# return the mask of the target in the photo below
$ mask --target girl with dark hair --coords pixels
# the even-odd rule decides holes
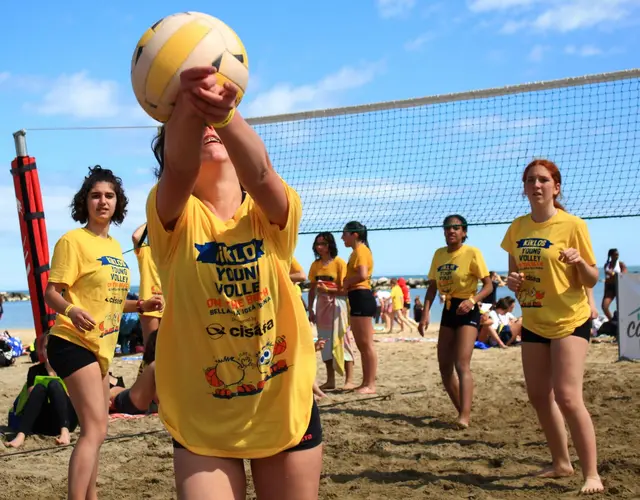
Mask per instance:
[[[257,498],[317,498],[322,464],[322,427],[312,391],[316,372],[315,351],[307,314],[289,276],[302,212],[300,197],[274,170],[262,140],[235,108],[238,88],[230,83],[219,84],[214,66],[189,68],[180,74],[180,87],[173,113],[152,145],[159,164],[159,181],[150,192],[146,209],[150,244],[163,286],[166,304],[157,341],[156,382],[161,420],[173,438],[174,466],[177,494],[179,499],[244,498],[246,491],[245,459],[249,460]]]
[[[591,309],[585,288],[593,288],[599,278],[587,225],[583,220],[567,213],[557,201],[561,191],[561,176],[558,167],[549,160],[534,160],[525,168],[522,178],[525,193],[531,206],[531,213],[514,220],[503,239],[502,248],[509,253],[509,272],[507,286],[516,293],[523,313],[521,337],[523,368],[528,395],[546,437],[553,464],[539,472],[539,476],[555,478],[573,474],[565,427],[565,418],[580,461],[584,478],[582,493],[597,493],[604,489],[597,470],[596,436],[591,418],[583,400],[583,384],[584,368],[591,335]]]
[[[313,250],[316,259],[312,264],[309,271],[309,278],[311,285],[309,291],[309,320],[316,325],[318,338],[326,340],[322,352],[322,358],[327,371],[327,382],[320,386],[320,390],[330,390],[336,388],[335,373],[345,377],[345,386],[353,387],[354,346],[349,327],[348,307],[344,293],[343,282],[347,273],[347,263],[337,255],[338,251],[334,237],[330,232],[324,232],[317,235],[314,241]]]
[[[372,292],[371,279],[374,264],[373,257],[368,244],[366,227],[358,221],[351,221],[344,226],[342,237],[345,246],[353,249],[347,264],[347,273],[343,283],[343,288],[347,292],[350,308],[350,324],[359,351],[362,359],[363,383],[355,389],[362,394],[375,394],[376,390],[377,355],[373,341],[373,324],[372,320],[376,312],[376,302]],[[346,384],[344,389],[353,389],[351,385]]]
[[[47,349],[49,364],[66,385],[80,424],[80,435],[70,458],[68,484],[68,498],[95,498],[100,446],[106,437],[109,405],[109,366],[113,358],[123,312],[148,312],[162,309],[162,301],[154,297],[146,301],[125,300],[130,284],[130,273],[119,243],[109,235],[111,223],[121,225],[126,214],[127,201],[121,181],[112,171],[98,166],[90,169],[71,206],[72,218],[86,226],[66,232],[55,245],[45,299],[48,305],[58,313],[55,324],[50,331]]]
[[[430,321],[430,308],[438,292],[444,296],[445,307],[443,309],[438,339],[437,352],[440,372],[443,384],[453,404],[458,412],[457,424],[463,428],[469,425],[473,397],[474,383],[470,365],[480,322],[480,312],[478,304],[492,291],[491,279],[482,254],[479,249],[464,244],[467,239],[467,220],[458,214],[446,217],[443,224],[446,246],[438,249],[434,254],[428,276],[429,282],[425,298],[424,310],[419,326],[419,332],[423,337]],[[478,281],[482,281],[482,289],[478,292]]]
[[[601,304],[604,313],[609,320],[613,319],[613,315],[609,308],[612,302],[616,299],[617,293],[617,278],[620,273],[627,273],[627,268],[625,264],[619,260],[619,253],[617,249],[613,248],[608,251],[607,259],[604,265],[605,280],[604,289],[604,296]]]
[[[139,297],[144,300],[153,296],[162,297],[162,289],[156,265],[153,259],[148,241],[148,236],[145,222],[135,230],[132,236],[133,245],[138,264],[140,280],[139,291]],[[142,331],[143,345],[146,346],[149,335],[158,329],[162,316],[162,311],[152,311],[140,315],[140,324]]]

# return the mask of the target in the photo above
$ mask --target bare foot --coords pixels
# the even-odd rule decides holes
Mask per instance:
[[[353,389],[359,388],[355,383],[351,382],[344,383],[343,390],[348,391],[355,390]]]
[[[546,467],[534,474],[535,476],[543,478],[556,478],[567,477],[573,475],[574,471],[573,467],[569,464],[565,465],[559,466],[553,466]]]
[[[455,424],[455,427],[456,425],[457,429],[462,430],[467,429],[469,426],[469,421],[467,420],[462,419],[458,419]]]
[[[592,477],[586,477],[585,482],[580,491],[581,494],[592,494],[599,493],[604,491],[604,487],[600,477],[598,476]]]
[[[360,394],[376,394],[376,390],[375,387],[363,386],[362,387],[358,387],[355,391]]]
[[[6,446],[14,448],[20,448],[24,443],[26,437],[25,434],[20,432],[16,436],[13,440],[6,443]]]
[[[324,391],[325,390],[331,390],[335,389],[335,382],[329,383],[331,382],[326,382],[326,383],[320,386],[320,390]]]
[[[60,435],[55,440],[56,444],[58,445],[65,446],[70,444],[70,434],[68,429],[64,428],[63,428]]]

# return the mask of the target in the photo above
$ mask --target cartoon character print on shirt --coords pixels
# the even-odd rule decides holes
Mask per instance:
[[[110,335],[119,333],[120,324],[122,317],[123,304],[129,289],[129,271],[128,264],[122,259],[109,256],[103,256],[97,259],[103,266],[110,266],[110,277],[106,287],[107,295],[104,300],[108,303],[112,305],[112,311],[105,316],[104,320],[99,323],[98,327],[101,338]]]
[[[204,376],[208,385],[213,388],[212,396],[216,398],[229,399],[240,396],[249,396],[261,393],[267,382],[274,377],[287,371],[289,367],[286,361],[280,357],[287,349],[286,338],[283,334],[271,340],[269,334],[275,325],[274,318],[266,319],[259,316],[258,311],[271,301],[269,290],[260,283],[259,259],[264,256],[264,241],[257,239],[248,242],[231,245],[216,241],[194,245],[199,254],[196,261],[200,263],[215,265],[215,283],[216,297],[210,298],[207,305],[210,315],[226,318],[207,325],[206,331],[212,341],[225,337],[238,338],[257,338],[261,340],[259,350],[247,353],[246,348],[236,354],[224,356],[214,359],[211,365],[204,368]]]
[[[551,241],[541,238],[524,238],[516,241],[517,249],[517,264],[519,272],[523,273],[525,280],[517,294],[517,298],[522,308],[536,308],[543,307],[543,301],[545,293],[540,284],[540,280],[539,273],[544,269],[545,263],[543,258],[544,252],[548,251],[554,245]]]

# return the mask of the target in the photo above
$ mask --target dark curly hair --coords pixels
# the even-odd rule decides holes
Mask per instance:
[[[111,220],[114,224],[119,225],[123,222],[127,212],[128,199],[125,194],[121,178],[117,177],[110,169],[104,169],[99,164],[93,167],[89,167],[89,174],[86,176],[80,189],[74,196],[73,200],[70,206],[72,219],[77,222],[84,224],[88,222],[89,218],[88,209],[88,197],[95,184],[101,182],[106,182],[112,184],[116,197],[116,208]]]
[[[323,238],[327,243],[330,256],[334,258],[338,255],[338,251],[334,236],[331,232],[321,232],[315,237],[312,248],[316,260],[319,260],[321,258],[320,254],[316,250],[316,243],[319,238]]]
[[[158,180],[162,174],[164,167],[164,157],[165,135],[165,129],[164,124],[158,128],[158,132],[152,141],[151,145],[153,153],[159,166],[154,169],[154,174]]]

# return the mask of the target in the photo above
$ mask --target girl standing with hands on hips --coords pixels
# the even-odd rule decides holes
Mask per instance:
[[[598,272],[587,226],[583,220],[567,213],[558,201],[561,191],[561,175],[557,166],[551,161],[540,159],[531,162],[523,172],[524,192],[531,204],[531,213],[516,219],[509,227],[501,246],[509,253],[509,272],[507,286],[516,293],[522,310],[522,357],[525,380],[529,399],[535,409],[551,453],[552,465],[538,473],[542,477],[561,477],[573,474],[564,421],[566,419],[585,479],[581,493],[598,493],[604,489],[597,470],[596,436],[591,418],[583,400],[583,377],[591,330],[591,310],[585,288],[593,288],[598,279]]]
[[[346,247],[353,249],[347,264],[347,273],[343,283],[343,288],[347,292],[350,309],[350,323],[357,347],[361,354],[363,375],[363,383],[355,389],[359,394],[375,394],[376,390],[377,355],[373,341],[373,323],[372,319],[376,313],[376,302],[372,291],[371,280],[374,263],[372,254],[368,244],[366,227],[358,221],[351,221],[344,226],[342,239]],[[345,384],[344,389],[353,389],[350,385]]]
[[[306,311],[289,276],[302,210],[300,198],[274,170],[262,140],[234,108],[238,89],[231,83],[218,84],[214,66],[189,68],[181,73],[179,94],[173,113],[152,144],[159,166],[159,180],[150,193],[146,208],[150,246],[162,282],[165,306],[156,349],[156,385],[160,417],[173,439],[176,488],[179,499],[234,499],[246,496],[245,459],[249,460],[257,499],[317,498],[322,464],[322,429],[312,390],[316,371],[314,344]]]
[[[429,283],[425,298],[424,311],[418,327],[420,335],[424,336],[430,320],[430,308],[438,292],[444,296],[445,305],[442,314],[438,339],[437,351],[440,372],[443,384],[458,413],[457,425],[464,428],[469,426],[473,395],[474,383],[471,371],[471,360],[477,335],[480,318],[479,303],[492,292],[491,278],[483,257],[479,249],[464,244],[467,238],[467,220],[458,214],[446,217],[443,224],[445,239],[447,246],[437,249],[433,257],[428,277]],[[483,283],[482,289],[477,292],[479,280]]]
[[[73,220],[86,226],[66,232],[56,243],[52,259],[49,280],[45,293],[46,303],[58,313],[55,324],[50,331],[47,346],[47,354],[49,363],[58,376],[63,379],[80,424],[80,434],[70,458],[68,476],[68,499],[97,499],[96,483],[100,448],[106,436],[109,404],[109,366],[113,358],[123,312],[147,312],[161,310],[163,301],[154,297],[146,301],[125,300],[130,284],[130,273],[119,243],[108,234],[112,223],[119,225],[124,221],[128,201],[125,195],[121,180],[110,170],[96,166],[91,168],[80,189],[75,195],[71,207]]]

